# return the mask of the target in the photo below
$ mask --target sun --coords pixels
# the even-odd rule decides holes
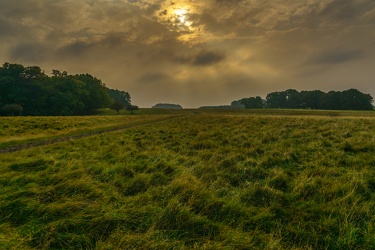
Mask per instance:
[[[197,16],[199,16],[199,5],[195,4],[190,0],[182,0],[171,2],[170,0],[163,3],[159,9],[156,14],[159,23],[160,23],[167,27],[170,31],[178,34],[178,39],[190,43],[197,39],[200,35],[199,33],[203,30],[197,21]]]
[[[192,10],[190,6],[179,4],[173,3],[168,6],[163,12],[163,14],[165,14],[164,18],[168,21],[171,27],[170,28],[175,31],[180,32],[186,32],[191,31],[192,22],[189,20],[192,14]]]
[[[187,20],[188,18],[189,10],[186,8],[178,8],[180,9],[176,9],[172,12],[175,16],[176,20],[178,20],[179,24],[187,27],[191,26],[191,22]]]

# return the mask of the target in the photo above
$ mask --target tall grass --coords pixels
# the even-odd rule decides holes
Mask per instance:
[[[128,116],[96,116],[74,117],[0,117],[0,148],[5,148],[14,145],[51,139],[62,138],[68,136],[72,136],[109,130],[111,129],[122,128],[133,125],[146,123],[152,121],[173,117],[173,115],[166,115],[161,114],[157,115],[140,116],[138,115]]]
[[[59,249],[300,249],[375,249],[375,217],[374,213],[375,169],[375,117],[371,116],[364,118],[356,113],[352,116],[338,115],[291,115],[280,112],[273,115],[254,114],[243,112],[237,115],[210,112],[146,125],[28,150],[0,155],[0,248]]]

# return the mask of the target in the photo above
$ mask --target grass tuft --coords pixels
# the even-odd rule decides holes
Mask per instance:
[[[35,160],[21,163],[15,163],[10,165],[9,168],[14,171],[25,172],[36,171],[40,171],[45,170],[49,166],[53,164],[53,162],[52,161],[48,161],[41,159],[37,159],[39,160]]]

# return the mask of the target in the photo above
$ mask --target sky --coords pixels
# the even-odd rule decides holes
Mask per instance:
[[[173,103],[188,108],[212,105],[225,105],[242,98],[257,96],[265,98],[268,93],[287,89],[306,90],[339,91],[354,88],[375,97],[375,0],[186,0],[0,0],[0,63],[17,63],[27,66],[40,66],[48,75],[55,69],[73,74],[88,73],[102,80],[108,87],[129,92],[132,98],[132,103],[141,107],[150,107],[157,103]]]

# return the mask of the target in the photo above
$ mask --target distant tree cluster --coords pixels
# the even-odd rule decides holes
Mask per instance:
[[[257,96],[257,97],[244,98],[238,101],[233,101],[231,105],[233,106],[244,105],[244,106],[246,109],[250,109],[263,108],[264,106],[263,101],[261,97]]]
[[[271,108],[296,108],[311,109],[334,110],[372,110],[373,108],[372,104],[373,98],[371,95],[362,93],[356,89],[350,89],[343,91],[331,91],[327,93],[318,90],[308,91],[303,91],[299,92],[293,89],[289,89],[281,92],[274,92],[267,95],[266,100],[266,107]]]
[[[373,110],[373,98],[371,95],[362,93],[356,89],[350,89],[343,91],[331,91],[326,93],[319,90],[307,91],[303,91],[299,92],[293,89],[289,89],[281,92],[273,92],[268,94],[265,100],[262,100],[259,96],[257,97],[244,98],[238,101],[232,102],[232,105],[239,103],[243,104],[247,109],[256,108],[275,108],[298,109],[311,109],[334,110]]]
[[[130,105],[130,95],[126,92],[107,88],[102,81],[89,74],[83,74],[69,75],[66,71],[53,70],[52,75],[48,76],[37,66],[24,67],[23,65],[17,64],[4,63],[0,70],[0,115],[89,115],[93,114],[100,108],[108,107],[117,100],[125,105]]]

